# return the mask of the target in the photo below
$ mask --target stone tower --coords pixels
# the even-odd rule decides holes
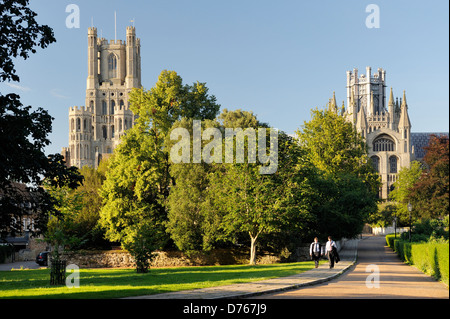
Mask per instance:
[[[393,184],[397,179],[400,167],[409,167],[411,161],[415,159],[414,154],[414,149],[411,145],[411,124],[409,118],[405,90],[400,101],[394,101],[393,91],[391,87],[387,105],[385,91],[386,74],[385,70],[379,68],[375,74],[371,75],[371,67],[366,67],[366,74],[357,75],[359,70],[347,71],[347,108],[343,114],[348,121],[354,124],[357,130],[366,140],[369,150],[369,156],[375,169],[379,172],[383,184],[379,196],[384,199],[388,198],[388,194],[393,188]]]
[[[129,107],[128,95],[132,88],[141,88],[141,72],[140,39],[136,37],[135,27],[128,26],[126,30],[126,41],[118,40],[108,40],[97,37],[97,29],[93,27],[88,29],[88,74],[87,78],[85,106],[69,108],[69,148],[63,148],[63,152],[69,165],[76,166],[80,168],[86,165],[96,168],[102,158],[109,156],[120,141],[120,137],[124,134],[125,130],[133,126],[134,122],[134,116]]]

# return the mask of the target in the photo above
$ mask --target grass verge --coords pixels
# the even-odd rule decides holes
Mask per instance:
[[[80,269],[80,288],[69,288],[65,286],[54,287],[49,285],[50,269],[0,271],[0,298],[43,298],[92,299],[115,298],[153,294],[218,286],[239,283],[249,282],[297,274],[312,269],[315,265],[311,260],[305,262],[262,265],[238,265],[195,267],[163,268],[150,269],[148,274],[137,274],[134,269]]]

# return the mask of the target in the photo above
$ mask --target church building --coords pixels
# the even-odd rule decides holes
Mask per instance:
[[[423,159],[425,153],[423,148],[427,146],[431,134],[442,135],[448,135],[448,133],[411,133],[412,127],[408,113],[408,106],[405,90],[401,97],[394,98],[393,88],[389,88],[389,97],[386,93],[386,71],[378,67],[376,74],[372,74],[371,67],[366,67],[366,73],[358,74],[358,68],[347,72],[347,109],[343,104],[340,114],[345,117],[347,121],[353,123],[357,130],[365,139],[368,146],[369,156],[376,171],[380,174],[382,181],[382,187],[379,194],[380,198],[387,199],[389,194],[393,189],[393,184],[397,180],[399,171],[403,167],[409,167],[411,161]],[[339,112],[334,93],[329,105],[329,109]]]
[[[134,125],[135,118],[129,107],[128,95],[132,89],[141,87],[141,68],[140,39],[136,37],[135,27],[129,26],[126,30],[126,40],[108,40],[97,37],[97,29],[93,27],[88,29],[88,72],[86,90],[85,106],[74,106],[69,108],[69,146],[63,148],[62,153],[68,165],[80,167],[84,166],[97,167],[102,159],[111,155],[126,130]],[[328,107],[343,116],[356,127],[357,131],[365,138],[369,151],[369,157],[382,179],[382,187],[379,194],[380,198],[387,199],[400,170],[403,166],[408,168],[412,160],[422,160],[431,134],[448,135],[448,133],[411,133],[412,127],[408,113],[408,106],[405,90],[400,98],[395,98],[392,87],[386,93],[386,71],[380,68],[373,75],[370,67],[366,67],[366,73],[358,74],[358,70],[347,71],[347,107],[343,104],[339,110],[334,93]]]
[[[120,141],[120,137],[124,134],[125,130],[133,126],[134,122],[134,115],[129,108],[128,95],[132,88],[141,88],[141,72],[140,39],[136,37],[135,27],[129,26],[126,30],[126,41],[118,40],[107,40],[103,38],[98,38],[96,28],[92,27],[88,28],[88,72],[86,90],[85,106],[74,106],[69,108],[69,147],[63,148],[62,153],[69,166],[76,166],[80,168],[84,166],[97,167],[101,159],[109,156]]]

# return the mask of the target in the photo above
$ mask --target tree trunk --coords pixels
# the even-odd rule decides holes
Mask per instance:
[[[250,256],[250,263],[251,265],[255,265],[256,263],[256,243],[257,237],[252,237],[251,235],[251,239]]]

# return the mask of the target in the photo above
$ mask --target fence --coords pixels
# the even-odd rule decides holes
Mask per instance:
[[[66,262],[65,260],[61,260],[57,261],[52,259],[51,264],[50,281],[50,285],[61,285],[65,284],[66,274]]]

